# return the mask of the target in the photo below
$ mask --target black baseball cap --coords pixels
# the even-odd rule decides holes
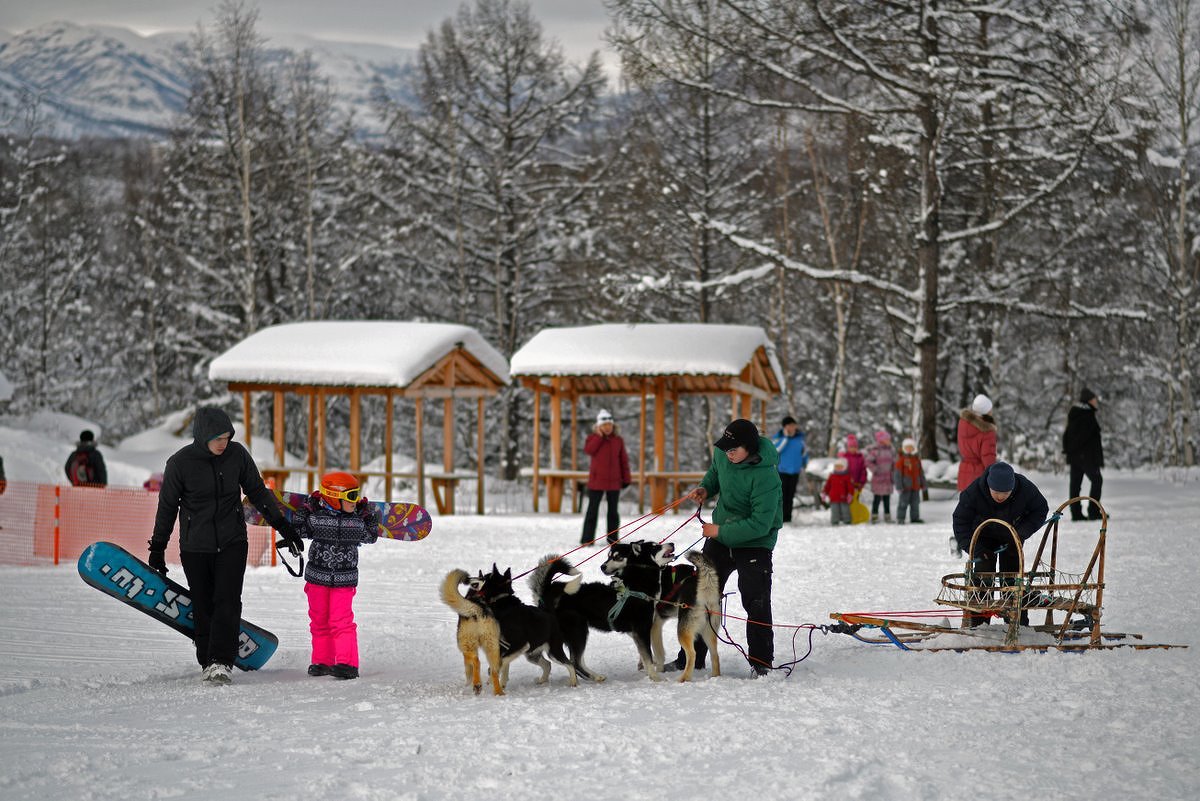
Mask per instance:
[[[743,447],[750,453],[757,453],[759,449],[759,432],[754,423],[745,419],[736,419],[729,424],[720,438],[713,443],[714,447],[727,452],[739,446]]]

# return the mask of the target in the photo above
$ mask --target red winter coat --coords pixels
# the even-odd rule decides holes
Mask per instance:
[[[997,435],[995,422],[991,415],[979,415],[969,408],[961,410],[957,433],[957,443],[960,456],[960,462],[957,479],[957,488],[960,493],[983,473],[985,469],[996,461],[996,447]]]
[[[619,490],[631,483],[631,477],[628,457],[622,437],[614,433],[606,437],[594,432],[586,438],[584,450],[591,458],[588,482],[588,490]]]
[[[828,498],[830,503],[849,503],[853,498],[855,487],[849,472],[830,473],[825,483],[822,491]]]

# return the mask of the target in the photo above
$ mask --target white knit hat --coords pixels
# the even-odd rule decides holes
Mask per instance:
[[[993,407],[992,401],[985,394],[978,394],[971,403],[971,410],[980,415],[985,415],[990,413]]]
[[[916,448],[916,441],[912,438],[905,438],[902,442],[902,450],[911,447],[915,450]]]
[[[612,415],[607,409],[601,409],[597,415],[596,420],[596,424],[599,425],[605,423],[610,423],[614,422]]]

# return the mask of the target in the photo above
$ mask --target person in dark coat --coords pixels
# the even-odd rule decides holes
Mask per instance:
[[[240,443],[231,441],[235,431],[228,415],[217,407],[199,407],[192,424],[193,442],[173,454],[166,462],[152,537],[149,541],[149,566],[166,575],[165,551],[178,517],[180,557],[193,602],[196,656],[207,680],[227,684],[237,653],[242,604],[241,595],[248,554],[247,530],[240,499],[243,492],[298,556],[304,546],[292,525],[284,518],[272,492],[265,486],[251,455]]]
[[[623,439],[617,434],[615,423],[610,412],[603,409],[598,413],[593,432],[589,434],[585,442],[584,451],[590,457],[589,476],[587,486],[588,501],[583,524],[581,543],[585,545],[595,541],[600,499],[605,498],[607,506],[607,541],[614,544],[619,538],[617,531],[620,526],[618,503],[620,491],[631,483],[631,476],[628,457]]]
[[[1023,543],[1042,527],[1048,514],[1048,503],[1034,483],[1024,476],[1017,474],[1007,462],[994,462],[961,493],[952,517],[953,534],[959,550],[967,553],[976,528],[986,520],[995,519],[1010,523]],[[989,525],[980,531],[971,562],[966,565],[967,573],[1018,573],[1020,564],[1016,546],[1008,529],[997,525]],[[963,613],[963,628],[987,622],[987,616]]]
[[[1096,501],[1100,501],[1103,481],[1101,469],[1104,465],[1100,426],[1097,421],[1098,397],[1093,391],[1085,387],[1080,393],[1080,402],[1070,408],[1062,441],[1062,448],[1070,468],[1069,498],[1080,497],[1083,476],[1087,476],[1090,484],[1088,496]],[[1071,519],[1078,522],[1085,519],[1080,501],[1071,504]],[[1101,516],[1099,508],[1090,502],[1086,519],[1098,520]]]
[[[94,433],[90,430],[82,430],[75,449],[68,458],[65,465],[65,472],[71,484],[77,486],[104,487],[108,484],[106,467],[102,454],[96,447]]]
[[[4,458],[0,457],[0,494],[2,494],[6,491],[7,485],[6,477],[5,476],[3,459]]]

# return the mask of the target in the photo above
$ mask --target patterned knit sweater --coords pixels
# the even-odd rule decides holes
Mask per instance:
[[[306,582],[328,587],[356,587],[358,583],[358,548],[363,544],[374,543],[378,537],[378,517],[374,507],[361,502],[353,512],[343,512],[332,509],[321,500],[319,493],[314,493],[304,506],[297,509],[293,521],[298,535],[311,539],[305,573]]]

